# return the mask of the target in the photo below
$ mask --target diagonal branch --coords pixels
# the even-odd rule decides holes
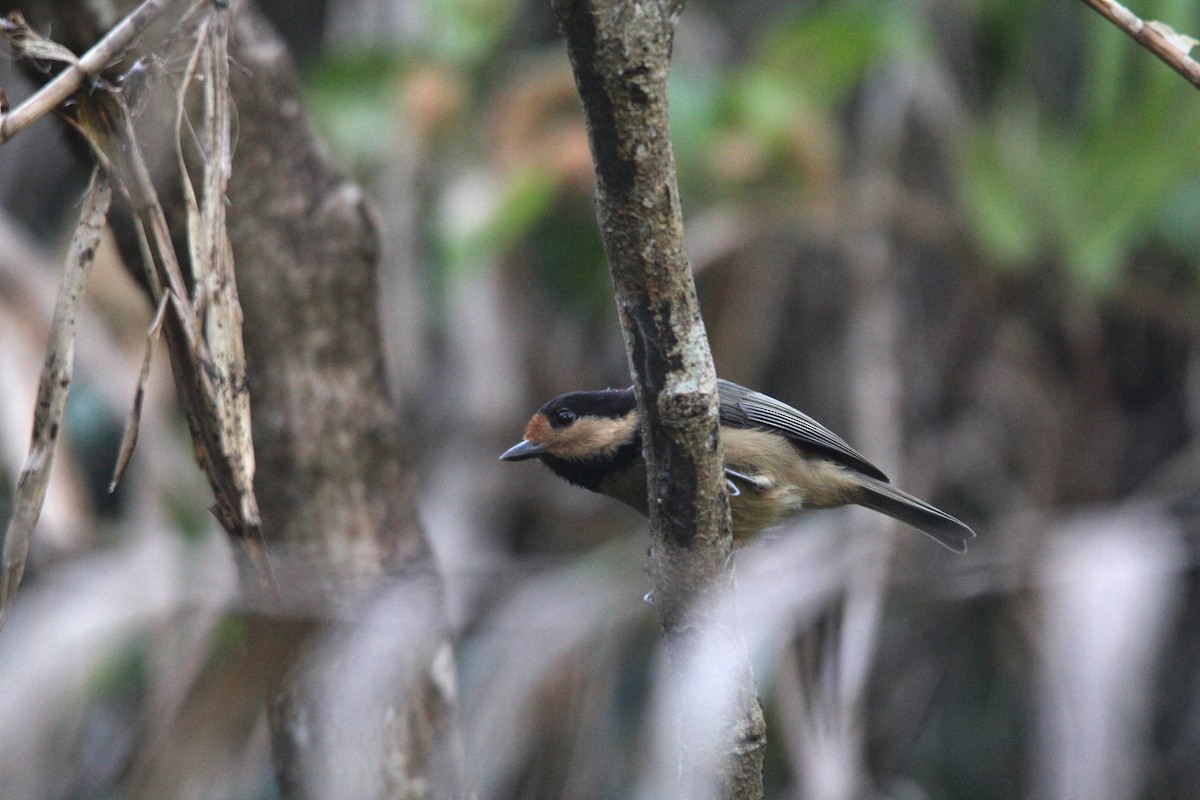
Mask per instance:
[[[147,29],[161,13],[174,6],[181,6],[193,0],[145,0],[81,57],[71,61],[67,67],[46,85],[9,113],[0,115],[0,145],[47,114],[58,108],[88,81],[95,79],[99,73],[121,57],[143,31]],[[0,22],[0,30],[7,34],[24,27],[24,22],[16,11]]]
[[[261,519],[253,486],[254,467],[249,400],[242,343],[242,315],[237,300],[232,255],[227,235],[224,205],[231,158],[227,44],[230,4],[216,1],[197,26],[196,50],[202,54],[205,103],[201,157],[206,166],[201,205],[188,215],[188,261],[181,260],[133,118],[142,108],[131,109],[126,95],[145,100],[146,85],[130,79],[118,87],[94,77],[87,89],[71,96],[73,103],[62,115],[90,144],[96,157],[128,197],[141,243],[145,281],[155,302],[165,306],[164,328],[179,395],[193,438],[197,460],[208,477],[217,502],[213,510],[225,528],[241,542],[266,588],[273,584],[261,545]],[[41,36],[16,13],[5,20],[3,33],[13,44],[14,50],[27,59],[52,59],[78,65],[69,49]],[[111,45],[91,48],[95,63],[106,66],[153,20],[153,13],[183,0],[148,0],[117,26],[126,35],[105,38]],[[132,414],[122,458],[132,449],[138,421]],[[190,269],[196,297],[184,272],[184,262]],[[180,90],[180,104],[186,99],[186,87]],[[184,173],[185,188],[192,186]]]
[[[55,448],[61,430],[73,372],[76,323],[95,255],[111,202],[111,190],[108,177],[95,169],[85,196],[81,216],[74,235],[58,296],[38,392],[31,446],[16,489],[12,516],[0,540],[0,626],[4,621],[23,574],[33,532],[38,522],[49,481]]]
[[[667,79],[675,27],[683,3],[660,0],[632,3],[615,0],[555,0],[554,8],[566,40],[586,118],[596,171],[596,202],[644,428],[653,542],[650,563],[680,713],[683,796],[761,797],[764,726],[745,646],[738,631],[729,588],[732,584],[730,520],[723,479],[715,375],[683,239],[683,226],[667,119]],[[721,672],[719,697],[698,698],[684,688],[695,685],[696,670]]]
[[[250,639],[267,657],[246,661],[245,684],[275,692],[269,717],[281,797],[341,797],[312,779],[327,764],[351,765],[338,775],[354,781],[359,797],[463,798],[456,786],[461,766],[454,742],[455,688],[454,657],[432,560],[416,511],[416,486],[406,443],[406,424],[386,394],[378,304],[378,234],[372,208],[362,192],[335,167],[303,115],[297,74],[284,46],[249,2],[229,17],[231,109],[236,109],[237,148],[228,147],[223,118],[201,126],[185,153],[199,211],[228,199],[227,241],[238,266],[235,289],[245,316],[246,383],[253,388],[254,488],[288,614],[257,616]],[[109,162],[120,162],[132,218],[117,219],[112,228],[127,264],[146,263],[153,296],[170,298],[162,323],[166,339],[215,357],[215,348],[190,336],[212,322],[213,287],[196,292],[195,300],[174,290],[177,261],[192,252],[183,240],[190,210],[176,185],[174,139],[176,87],[149,80],[134,140],[127,113],[118,107],[105,127]],[[407,584],[412,575],[426,592],[404,610],[420,629],[389,667],[404,679],[381,682],[374,715],[363,715],[352,737],[324,712],[338,696],[311,692],[307,674],[323,675],[324,662],[311,663],[310,638],[338,631],[388,579]],[[32,23],[71,33],[72,46],[103,36],[91,14],[92,0],[25,0]],[[177,738],[166,736],[144,756],[159,763],[132,774],[155,779],[139,787],[154,798],[203,790],[205,776],[179,772]],[[216,774],[250,736],[260,715],[241,708],[235,718],[201,726],[219,729],[224,745],[206,763]],[[207,361],[186,363],[176,380],[208,408],[215,389]],[[196,85],[225,82],[219,56],[205,65],[202,53],[192,74],[206,74]],[[226,259],[224,237],[207,235],[204,250]],[[219,35],[217,17],[236,4],[207,0],[215,13],[209,36]],[[337,760],[330,755],[339,748],[354,748],[354,758]],[[279,662],[299,657],[300,669],[283,671]],[[81,102],[77,112],[105,110],[98,103]],[[193,38],[190,25],[175,40],[180,47]],[[145,47],[161,53],[167,40],[158,38]],[[293,614],[307,618],[299,638]],[[171,773],[172,792],[156,780]],[[205,432],[204,449],[221,444]],[[139,141],[146,147],[144,157],[130,148]],[[93,93],[98,100],[111,99],[108,90]],[[182,64],[172,47],[170,64]]]
[[[1200,90],[1200,64],[1188,55],[1191,47],[1196,44],[1196,40],[1176,33],[1167,25],[1154,21],[1146,22],[1115,0],[1082,0],[1088,5],[1115,25],[1195,86]]]

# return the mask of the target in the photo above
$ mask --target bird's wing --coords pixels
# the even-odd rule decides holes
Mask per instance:
[[[718,383],[721,423],[741,428],[760,428],[779,432],[803,448],[815,451],[826,458],[881,481],[888,482],[887,476],[839,437],[811,417],[771,397],[719,378]]]

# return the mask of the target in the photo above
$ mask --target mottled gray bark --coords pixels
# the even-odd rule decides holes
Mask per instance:
[[[362,191],[331,164],[304,120],[291,64],[279,39],[253,14],[241,14],[231,57],[245,69],[233,71],[231,86],[239,117],[239,140],[230,187],[230,228],[246,321],[245,340],[253,398],[259,496],[266,536],[285,545],[284,570],[293,563],[326,608],[354,602],[386,576],[398,573],[433,575],[434,567],[415,511],[415,474],[406,460],[402,425],[386,389],[378,304],[378,231]],[[422,601],[402,610],[429,622],[405,655],[410,664],[401,673],[403,693],[381,697],[380,720],[393,744],[378,762],[378,783],[367,779],[368,796],[414,798],[448,796],[451,790],[430,772],[434,764],[450,765],[448,735],[455,704],[434,672],[438,654],[447,652],[440,583],[420,580]],[[293,683],[272,710],[272,732],[284,798],[313,797],[304,768],[328,742],[312,741],[310,687]]]
[[[684,244],[681,213],[667,118],[667,82],[674,32],[683,2],[602,0],[554,0],[554,8],[566,40],[585,113],[596,171],[596,203],[644,426],[653,543],[649,564],[679,698],[683,797],[761,797],[765,728],[752,673],[733,610],[730,520],[722,468],[715,375]],[[696,670],[707,670],[705,659],[717,659],[734,677],[723,683],[725,718],[717,722],[710,714],[712,698],[688,697]]]

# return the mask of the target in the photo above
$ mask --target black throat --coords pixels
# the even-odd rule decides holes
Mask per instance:
[[[557,475],[571,483],[594,492],[601,492],[603,483],[637,464],[642,458],[642,437],[639,425],[631,439],[618,447],[609,454],[584,460],[568,460],[546,455],[542,457],[543,463]]]

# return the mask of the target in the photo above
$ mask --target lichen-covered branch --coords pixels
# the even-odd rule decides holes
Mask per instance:
[[[616,0],[555,0],[554,9],[564,34],[584,108],[596,170],[596,203],[644,426],[653,542],[650,564],[668,652],[681,691],[699,652],[711,653],[714,640],[735,657],[719,659],[730,668],[726,719],[714,731],[691,697],[680,697],[684,796],[762,797],[761,769],[765,731],[750,667],[737,627],[728,590],[733,581],[728,503],[723,487],[715,375],[684,244],[681,214],[667,119],[667,82],[674,32],[683,3],[655,1],[629,3]]]

